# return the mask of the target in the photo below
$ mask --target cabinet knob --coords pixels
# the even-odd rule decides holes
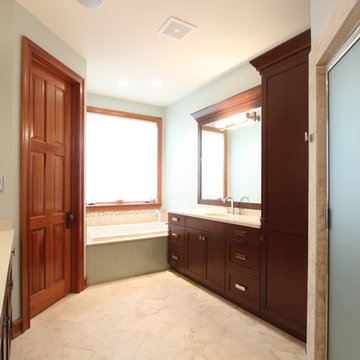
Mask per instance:
[[[247,257],[247,256],[246,254],[236,253],[235,254],[235,258],[243,261],[246,261]]]
[[[235,283],[235,288],[240,290],[244,292],[246,291],[246,287],[240,284]]]

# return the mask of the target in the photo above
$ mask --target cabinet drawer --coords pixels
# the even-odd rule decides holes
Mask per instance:
[[[259,245],[255,243],[244,240],[227,239],[227,264],[235,269],[251,274],[255,276],[259,276],[259,271],[260,267],[259,264],[260,254]]]
[[[185,225],[185,216],[183,215],[181,215],[170,213],[168,215],[168,222],[171,223],[181,225]]]
[[[225,235],[225,224],[223,223],[210,220],[208,220],[192,217],[186,217],[186,227],[192,228],[198,230],[216,234],[221,235]]]
[[[240,304],[250,309],[258,311],[259,309],[259,278],[253,276],[233,269],[228,267],[226,271],[226,294],[235,301]]]
[[[244,240],[256,243],[260,243],[260,233],[258,229],[241,226],[235,225],[229,225],[229,223],[226,227],[226,235],[228,239],[231,239]]]
[[[169,247],[175,250],[181,251],[184,252],[185,248],[186,238],[185,231],[185,227],[180,225],[170,224],[169,225]]]
[[[178,271],[183,272],[185,271],[185,257],[184,253],[169,248],[168,251],[168,262],[171,267]]]

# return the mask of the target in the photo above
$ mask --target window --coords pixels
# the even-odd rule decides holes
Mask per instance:
[[[161,204],[161,131],[162,119],[155,117],[98,108],[88,107],[86,121],[86,194],[87,210],[109,210],[141,208],[159,208]]]

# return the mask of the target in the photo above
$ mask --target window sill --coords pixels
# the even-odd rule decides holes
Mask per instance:
[[[139,210],[152,209],[160,209],[162,204],[162,203],[153,202],[151,203],[100,203],[92,205],[87,205],[86,207],[86,211],[89,212],[116,211]]]

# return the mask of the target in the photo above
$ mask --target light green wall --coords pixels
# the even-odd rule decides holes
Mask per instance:
[[[190,114],[205,107],[213,104],[260,84],[261,80],[260,76],[255,69],[250,64],[245,63],[232,71],[204,86],[177,102],[167,107],[165,111],[164,144],[164,165],[163,170],[164,194],[164,206],[170,209],[195,207],[197,203],[197,163],[198,135],[197,122],[192,118]]]
[[[157,106],[121,99],[104,96],[92,94],[87,94],[87,105],[92,106],[121,111],[159,117],[163,117],[164,113],[164,108]]]
[[[314,44],[323,29],[333,10],[337,0],[311,0],[311,30],[312,44]]]
[[[86,61],[37,20],[28,12],[13,0],[0,0],[0,35],[1,53],[0,62],[2,70],[0,88],[0,173],[4,175],[5,189],[0,194],[0,220],[13,220],[16,232],[15,243],[16,253],[14,264],[14,271],[15,283],[13,297],[13,315],[14,319],[20,318],[20,260],[19,227],[19,186],[20,112],[21,36],[25,35],[48,52],[81,76],[86,78]]]

